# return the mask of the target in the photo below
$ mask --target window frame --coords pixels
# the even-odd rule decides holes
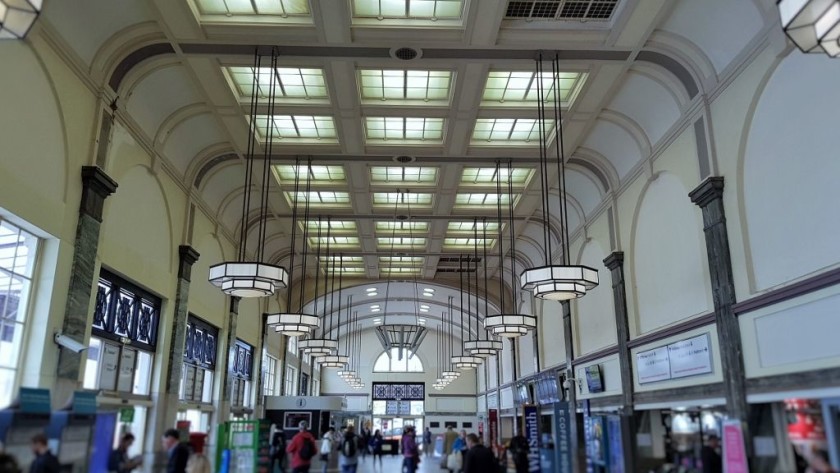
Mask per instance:
[[[402,360],[397,360],[398,363],[405,363],[405,369],[394,369],[393,363],[397,356],[397,348],[392,348],[392,356],[388,358],[388,353],[385,351],[380,352],[374,361],[373,366],[373,373],[425,373],[425,367],[419,356],[415,353],[410,358],[409,355],[410,351],[406,349]],[[377,366],[383,358],[388,360],[388,370],[377,369]],[[415,361],[419,366],[419,370],[415,369],[411,370],[409,368],[409,363]]]
[[[277,369],[280,364],[280,359],[269,354],[264,349],[262,365],[263,369],[263,396],[276,396],[278,388],[277,383],[278,376]]]

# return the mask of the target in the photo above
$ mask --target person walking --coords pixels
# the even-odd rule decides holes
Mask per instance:
[[[360,450],[361,460],[363,461],[370,452],[369,447],[372,435],[370,429],[367,425],[362,428],[361,434],[360,445]]]
[[[356,434],[354,426],[350,425],[347,428],[339,448],[340,455],[339,458],[339,464],[342,473],[356,473],[360,451],[359,438]]]
[[[272,452],[270,470],[273,473],[275,464],[278,464],[280,473],[285,473],[285,468],[284,464],[286,453],[286,441],[285,434],[281,428],[277,428],[273,434],[272,443]]]
[[[415,473],[418,465],[419,453],[413,426],[410,426],[406,428],[401,440],[401,448],[403,455],[403,472],[408,473]]]
[[[335,431],[334,427],[330,427],[323,435],[321,440],[320,455],[320,459],[322,463],[322,473],[327,473],[329,463],[330,455],[333,449],[333,440]]]
[[[141,458],[129,458],[128,451],[136,439],[132,433],[126,433],[121,438],[117,448],[110,453],[107,468],[110,473],[128,473],[140,466],[142,462]]]
[[[723,473],[723,468],[721,455],[718,452],[720,446],[719,437],[713,434],[708,437],[706,445],[702,447],[701,451],[702,473]]]
[[[496,472],[498,469],[497,463],[492,451],[481,443],[477,435],[470,433],[467,437],[466,441],[468,448],[466,455],[464,456],[463,473],[485,473]]]
[[[521,433],[517,433],[511,440],[509,450],[512,457],[516,473],[528,473],[529,468],[528,465],[528,456],[530,452],[530,447],[526,438]]]
[[[185,473],[188,460],[190,456],[190,451],[188,447],[180,442],[180,434],[178,430],[174,429],[169,429],[164,432],[161,440],[162,446],[167,452],[168,457],[166,473]]]
[[[301,421],[299,424],[299,431],[288,445],[285,451],[291,456],[290,465],[293,473],[309,473],[312,459],[316,454],[317,448],[315,438],[308,431],[308,421]]]
[[[383,468],[383,453],[382,448],[384,441],[381,431],[377,429],[372,437],[370,441],[370,446],[373,456],[373,463],[374,471],[376,468],[377,459],[378,459],[380,468]]]
[[[37,434],[31,438],[31,448],[35,457],[30,466],[29,473],[60,473],[60,465],[56,456],[50,450],[47,445],[48,441],[44,434]]]
[[[455,431],[453,425],[448,425],[444,437],[443,454],[441,460],[441,465],[440,465],[442,469],[447,469],[448,457],[452,450],[454,444],[458,437],[458,435]]]
[[[429,427],[426,427],[423,436],[423,451],[425,456],[431,455],[432,451],[432,435]]]

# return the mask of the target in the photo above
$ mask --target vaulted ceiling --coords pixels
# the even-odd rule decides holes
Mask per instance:
[[[272,72],[282,85],[273,119],[264,100],[258,105],[258,151],[270,123],[277,137],[273,150],[266,255],[271,262],[289,265],[291,229],[332,225],[331,249],[344,255],[340,267],[344,278],[366,284],[390,278],[456,286],[459,255],[473,252],[475,219],[488,222],[488,279],[498,278],[495,161],[511,162],[515,179],[512,198],[515,204],[518,265],[541,263],[540,179],[535,175],[538,153],[535,58],[559,56],[560,70],[555,82],[547,71],[543,80],[551,94],[558,88],[563,106],[564,145],[568,163],[569,228],[574,233],[605,209],[614,195],[671,132],[770,19],[770,7],[750,0],[561,0],[545,1],[471,0],[148,0],[128,2],[89,0],[82,2],[48,2],[42,27],[116,104],[120,121],[154,153],[168,172],[190,190],[196,204],[220,224],[220,232],[235,244],[239,233],[244,186],[243,156],[248,140],[248,111],[255,49],[265,53],[277,46],[280,55],[276,71],[264,64],[257,76],[262,95]],[[296,158],[312,159],[312,213],[308,221],[292,222],[295,173]],[[410,190],[412,205],[395,206],[397,191]],[[561,229],[556,206],[551,209],[551,225],[555,234]],[[552,207],[557,205],[556,175],[551,175]],[[249,240],[257,241],[254,217],[249,218]],[[715,28],[703,28],[698,19],[718,22]],[[410,214],[412,219],[397,224],[394,216]],[[550,122],[549,135],[553,145],[556,123]],[[319,240],[310,234],[309,248],[316,248]]]

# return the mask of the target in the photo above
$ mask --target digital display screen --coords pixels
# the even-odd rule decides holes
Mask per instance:
[[[594,365],[586,367],[586,378],[588,390],[591,393],[600,393],[604,391],[604,387],[600,367],[599,365]]]

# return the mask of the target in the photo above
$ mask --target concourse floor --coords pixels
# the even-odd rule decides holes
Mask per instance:
[[[378,460],[374,466],[373,456],[369,455],[365,458],[360,460],[357,469],[357,473],[401,473],[401,469],[403,460],[403,456],[383,456],[381,467]],[[447,473],[440,468],[440,458],[432,456],[422,456],[420,465],[415,473]],[[314,464],[309,473],[322,473],[321,466]],[[329,468],[328,473],[340,473],[341,470],[336,468]]]

